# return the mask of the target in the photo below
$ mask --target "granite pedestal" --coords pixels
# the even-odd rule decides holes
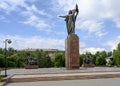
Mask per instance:
[[[80,65],[79,54],[79,37],[75,34],[72,34],[68,35],[68,36],[65,41],[65,64],[67,69],[79,69]]]
[[[38,69],[40,67],[36,65],[29,65],[24,68],[26,69]]]
[[[95,65],[93,64],[83,64],[82,67],[95,67]]]

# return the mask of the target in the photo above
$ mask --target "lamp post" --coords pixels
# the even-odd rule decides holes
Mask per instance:
[[[9,45],[12,41],[9,39],[5,39],[5,76],[7,76],[7,42]]]

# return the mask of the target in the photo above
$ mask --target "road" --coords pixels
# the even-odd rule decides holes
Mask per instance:
[[[26,82],[12,83],[7,84],[6,86],[120,86],[120,78],[109,78],[107,79],[93,79],[79,80],[69,80],[55,81],[46,81],[32,82]]]

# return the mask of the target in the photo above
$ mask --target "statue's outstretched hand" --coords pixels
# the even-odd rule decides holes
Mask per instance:
[[[78,5],[76,3],[76,12],[79,13]]]
[[[60,16],[58,17],[65,18],[66,18],[66,16]]]

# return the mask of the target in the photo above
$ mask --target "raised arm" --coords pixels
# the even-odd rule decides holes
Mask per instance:
[[[78,5],[76,3],[76,11],[78,15],[79,12]]]
[[[68,17],[66,16],[60,16],[58,17],[64,18]]]
[[[79,12],[78,5],[76,3],[76,10],[75,19],[76,21],[76,18]]]

